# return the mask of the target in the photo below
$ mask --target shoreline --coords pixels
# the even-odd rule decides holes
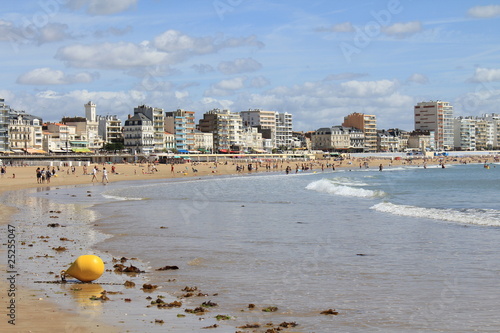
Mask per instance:
[[[16,325],[14,329],[7,327],[7,331],[13,330],[18,331],[27,331],[34,325],[43,331],[51,331],[66,330],[70,327],[77,328],[82,332],[94,332],[98,329],[108,332],[114,328],[92,322],[82,326],[82,318],[77,314],[61,311],[59,304],[44,301],[43,306],[39,306],[41,300],[33,295],[33,290],[24,290],[25,286],[16,292],[17,309],[16,307]],[[220,175],[237,174],[235,164],[221,165],[216,166],[212,163],[202,163],[198,164],[175,165],[174,173],[171,172],[170,165],[161,165],[157,167],[159,172],[152,174],[143,172],[148,165],[116,165],[118,174],[109,176],[111,182],[132,180],[137,181],[174,178],[181,178],[204,177],[212,175]],[[50,187],[78,185],[90,185],[91,175],[81,175],[80,166],[75,174],[67,173],[61,169],[58,177],[53,177],[51,184],[37,184],[34,171],[37,167],[8,167],[7,175],[16,174],[15,178],[10,176],[0,179],[0,194],[5,195],[6,192],[39,187]],[[335,162],[335,166],[344,169],[358,169],[358,163],[367,162],[370,168],[378,168],[379,163],[388,168],[389,164],[386,159],[375,159],[365,158],[356,160],[350,164]],[[2,212],[0,218],[1,227],[6,229],[18,209],[1,203]],[[8,302],[7,291],[8,287],[3,278],[0,284],[2,305]],[[321,163],[325,164],[333,161],[313,161],[299,164],[310,164],[312,172],[321,171]],[[418,163],[409,164],[404,160],[392,161],[392,167],[401,166],[422,166]],[[475,159],[468,159],[467,163],[482,163],[488,157],[491,164],[493,156],[483,156]],[[5,246],[1,250],[3,259],[0,263],[0,267],[6,271],[7,257]],[[445,163],[449,164],[461,162],[447,158]],[[273,169],[269,171],[284,172],[283,163],[280,168]],[[265,168],[261,167],[257,173],[266,174]],[[439,160],[435,159],[428,164],[439,164]],[[288,164],[293,167],[291,173],[295,172],[293,166],[298,163],[293,162]],[[197,168],[199,172],[193,173],[191,167]],[[6,319],[0,326],[4,327],[7,321]],[[57,319],[53,319],[56,313]],[[30,318],[29,323],[26,318]]]

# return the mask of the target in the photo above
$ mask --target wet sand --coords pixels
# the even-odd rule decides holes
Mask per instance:
[[[65,309],[57,301],[62,297],[41,294],[37,285],[25,286],[21,284],[22,278],[16,279],[15,304],[15,326],[8,323],[9,317],[5,316],[10,299],[8,295],[9,285],[6,280],[10,275],[7,268],[8,264],[6,246],[2,246],[0,266],[5,273],[0,282],[2,317],[0,324],[1,331],[12,332],[27,332],[35,330],[39,332],[111,332],[121,330],[95,321],[96,316],[87,315]],[[151,166],[145,165],[130,165],[116,164],[116,173],[108,175],[110,182],[132,180],[138,181],[152,179],[219,175],[236,173],[236,163],[223,164],[205,163],[193,165],[175,165],[173,173],[170,165],[162,165],[156,166],[157,171],[151,171]],[[91,184],[92,175],[83,175],[83,167],[77,167],[74,174],[66,168],[60,168],[57,177],[53,177],[50,184],[37,184],[35,173],[36,167],[8,167],[6,175],[0,179],[0,192],[13,191],[30,188],[56,188],[68,185]],[[271,165],[271,171],[283,172],[288,164],[294,173],[296,167],[306,166],[316,171],[329,167],[327,163],[334,163],[336,169],[340,167],[354,169],[367,163],[370,168],[378,168],[381,163],[384,168],[410,164],[422,166],[423,161],[415,160],[411,162],[403,160],[395,161],[367,158],[341,162],[337,161],[295,162],[280,164],[275,168]],[[17,209],[2,204],[0,212],[0,226],[3,230],[1,235],[8,235],[9,226]],[[74,297],[69,300],[78,304],[79,300],[86,304],[89,294],[100,294],[101,289],[86,286]],[[467,159],[467,163],[482,163],[486,160],[484,156],[476,159]],[[67,251],[66,263],[71,261],[70,257],[80,254]],[[16,256],[20,256],[22,245],[16,244]],[[444,164],[461,163],[450,158],[444,161]],[[440,164],[439,159],[427,161],[427,165]],[[265,163],[258,168],[258,172],[266,172]],[[122,286],[110,287],[118,291],[127,289]],[[2,236],[2,244],[6,245],[8,237]],[[71,294],[72,290],[63,288],[61,292]],[[119,298],[123,300],[126,296],[110,296],[109,298]],[[65,237],[62,233],[58,238],[52,237],[51,241]],[[20,237],[20,231],[15,230],[16,237]],[[24,267],[14,267],[18,271],[22,271]],[[109,262],[106,268],[111,268],[113,263]],[[99,312],[101,308],[98,307],[92,310]],[[51,277],[53,279],[57,275],[56,271]],[[111,166],[106,165],[107,169],[111,171]],[[61,242],[54,242],[54,247]],[[113,260],[108,256],[107,261]],[[487,162],[494,162],[491,158]],[[193,172],[194,167],[198,172]],[[111,289],[106,286],[107,291]]]

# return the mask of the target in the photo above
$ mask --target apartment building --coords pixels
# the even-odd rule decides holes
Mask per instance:
[[[437,150],[446,150],[453,149],[454,144],[453,121],[453,107],[450,103],[442,101],[430,101],[428,102],[421,102],[414,106],[414,110],[415,130],[430,131],[434,131],[435,135],[435,146]]]
[[[134,114],[140,113],[143,114],[151,120],[153,124],[154,138],[154,152],[163,152],[165,148],[165,139],[164,135],[165,131],[164,114],[164,110],[160,108],[153,107],[142,105],[134,108]]]
[[[0,99],[0,152],[6,152],[10,150],[9,145],[9,116],[10,108],[9,106],[5,104],[5,100],[4,99]]]
[[[11,111],[9,118],[10,119],[9,126],[9,145],[11,150],[18,152],[28,151],[28,149],[42,150],[43,146],[42,123],[42,119],[38,117],[28,114],[22,111]]]
[[[154,152],[155,148],[155,133],[153,125],[153,121],[144,114],[138,112],[128,118],[125,122],[123,130],[124,144],[125,148],[130,150],[133,153],[144,154],[148,155]]]
[[[97,116],[98,126],[98,132],[99,136],[103,139],[105,143],[123,143],[122,125],[122,121],[115,115],[107,115],[105,116]]]
[[[377,124],[375,115],[368,115],[361,113],[357,113],[355,112],[345,117],[342,126],[347,127],[353,127],[358,129],[362,131],[364,135],[364,152],[377,152]]]
[[[176,145],[175,149],[176,149],[180,152],[187,152],[194,149],[195,144],[194,133],[195,128],[194,117],[195,111],[187,111],[182,109],[178,109],[178,110],[170,112],[165,112],[164,125],[164,130],[175,135]]]
[[[199,122],[198,128],[201,132],[208,133],[213,133],[213,151],[228,152],[234,149],[240,149],[242,145],[241,139],[242,127],[242,119],[238,113],[233,113],[226,109],[223,110],[219,109],[212,109],[204,114],[202,119]]]

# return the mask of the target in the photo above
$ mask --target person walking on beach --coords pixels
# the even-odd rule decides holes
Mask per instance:
[[[102,182],[103,184],[108,183],[109,183],[107,171],[105,167],[103,167],[102,174]]]
[[[98,181],[97,176],[97,170],[95,166],[92,171],[92,182],[94,182],[94,178],[97,182]]]

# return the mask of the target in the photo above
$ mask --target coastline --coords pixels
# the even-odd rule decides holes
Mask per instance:
[[[93,322],[86,321],[80,316],[60,309],[59,305],[47,300],[40,301],[32,290],[26,290],[22,286],[16,293],[16,328],[7,327],[7,331],[28,331],[36,326],[40,332],[51,331],[73,331],[77,329],[81,332],[113,331],[113,327]],[[212,163],[205,163],[194,166],[199,170],[194,175],[189,164],[175,166],[176,171],[172,173],[169,165],[158,165],[158,172],[153,174],[141,172],[148,169],[146,165],[116,165],[118,174],[110,175],[110,182],[133,180],[137,181],[158,179],[231,174],[236,174],[235,165],[231,164],[216,166]],[[81,166],[74,175],[61,170],[58,177],[52,178],[51,184],[36,184],[35,167],[8,167],[6,178],[0,179],[0,194],[4,194],[6,191],[40,187],[52,187],[83,184],[90,185],[91,175],[82,175]],[[377,168],[381,163],[385,167],[389,166],[388,160],[369,159],[355,160],[349,166],[345,160],[342,166],[339,162],[335,162],[335,167],[350,168],[359,168],[358,164],[366,161],[370,168]],[[16,211],[15,208],[1,204],[2,212],[0,216],[1,227],[6,229]],[[3,278],[0,287],[2,294],[2,306],[8,302],[7,294],[8,286]],[[6,272],[7,256],[4,246],[0,252],[3,259],[0,263],[1,268]],[[321,170],[321,162],[325,165],[326,161],[304,162],[308,165],[313,163],[311,171]],[[475,160],[469,158],[468,162],[483,163],[485,156]],[[392,161],[393,167],[408,163],[404,161]],[[461,162],[449,159],[444,163],[448,164]],[[8,320],[4,320],[0,326],[2,330]],[[439,160],[434,160],[428,164],[438,164]],[[258,173],[264,173],[266,168],[260,168]],[[284,171],[284,168],[278,168],[270,171]],[[295,162],[290,163],[293,173]],[[16,177],[11,177],[14,172]],[[39,306],[42,301],[44,306]]]

